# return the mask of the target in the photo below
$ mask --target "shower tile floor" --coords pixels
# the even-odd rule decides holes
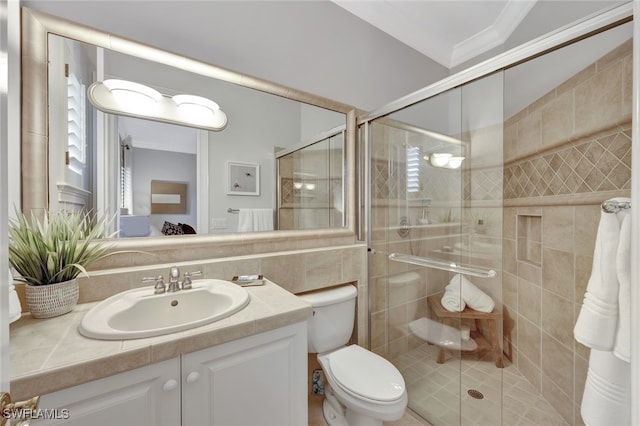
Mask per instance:
[[[519,372],[514,366],[505,359],[505,368],[500,369],[496,367],[490,354],[480,359],[474,354],[460,356],[459,352],[447,354],[444,364],[436,364],[438,347],[426,343],[392,360],[403,375],[406,383],[409,397],[409,407],[421,417],[427,419],[435,426],[469,425],[478,426],[564,426],[569,425]],[[467,393],[469,389],[477,390],[483,394],[483,399],[475,399]]]

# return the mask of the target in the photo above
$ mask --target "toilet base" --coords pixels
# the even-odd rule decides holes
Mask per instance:
[[[326,423],[330,426],[349,426],[346,419],[344,415],[344,408],[337,400],[329,388],[325,388],[325,399],[323,403],[323,415]]]
[[[383,421],[381,420],[372,418],[343,406],[337,399],[330,386],[327,384],[325,388],[325,400],[323,403],[323,413],[326,423],[330,426],[383,426]]]
[[[352,410],[347,409],[346,415],[347,425],[352,426],[383,426],[383,421],[379,419],[375,419]]]

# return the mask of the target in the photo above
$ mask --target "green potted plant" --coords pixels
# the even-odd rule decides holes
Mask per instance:
[[[105,237],[108,220],[93,220],[89,213],[60,211],[55,213],[47,212],[41,220],[32,214],[30,218],[17,211],[16,218],[10,220],[9,235],[9,260],[11,265],[19,275],[13,279],[25,283],[26,304],[34,318],[48,318],[64,314],[72,310],[77,303],[79,292],[77,278],[81,273],[87,275],[87,267],[108,255],[109,246],[97,241]]]

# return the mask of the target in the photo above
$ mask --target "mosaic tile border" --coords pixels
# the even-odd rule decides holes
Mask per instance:
[[[504,172],[504,200],[511,199],[579,194],[630,189],[631,175],[631,128],[622,130],[614,130],[610,134],[560,148],[552,152],[546,152],[506,166]]]

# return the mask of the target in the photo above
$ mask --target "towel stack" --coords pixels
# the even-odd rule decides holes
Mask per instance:
[[[589,426],[602,426],[616,424],[629,424],[630,402],[630,277],[631,216],[629,209],[623,209],[616,213],[602,212],[598,228],[593,259],[592,271],[579,315],[574,328],[574,339],[591,349],[588,372],[582,401],[581,412],[584,423]],[[631,202],[629,198],[618,198],[614,201]]]
[[[441,300],[443,307],[450,312],[460,312],[464,310],[467,305],[471,308],[480,312],[489,313],[493,311],[495,304],[491,297],[483,292],[464,276],[456,274],[445,288],[445,292]]]

